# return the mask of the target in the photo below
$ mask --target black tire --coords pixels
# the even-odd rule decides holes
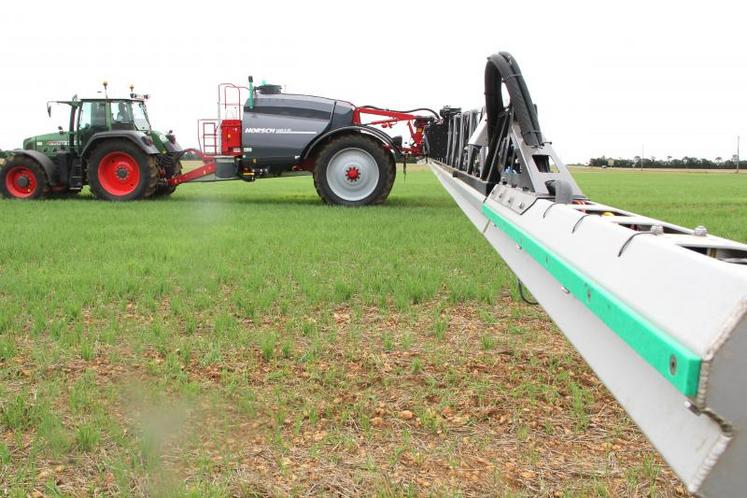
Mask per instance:
[[[162,197],[166,197],[174,193],[177,187],[176,185],[169,185],[161,182],[165,182],[165,179],[161,179],[158,184],[152,198]],[[177,176],[182,174],[182,165],[180,161],[177,161],[174,168],[174,172],[172,176]]]
[[[142,199],[149,197],[154,193],[158,184],[159,174],[155,159],[141,150],[138,146],[127,140],[108,140],[96,146],[88,158],[87,165],[87,177],[90,188],[95,197],[105,200],[114,201],[126,201]]]
[[[45,197],[49,191],[49,187],[46,175],[43,169],[36,161],[31,158],[23,156],[18,156],[6,161],[0,170],[0,191],[4,198],[21,199],[25,200],[40,199]]]
[[[388,182],[382,194],[373,204],[380,204],[384,202],[388,197],[394,185],[396,177],[396,162],[393,156],[388,153],[387,155],[389,163],[388,168],[389,171],[388,176]]]
[[[321,148],[316,156],[314,171],[314,182],[317,193],[326,204],[350,206],[361,206],[382,203],[388,196],[393,186],[396,175],[396,168],[392,155],[379,140],[361,133],[347,134],[331,140]],[[335,172],[339,171],[341,153],[351,153],[359,155],[367,160],[373,160],[367,167],[372,179],[365,189],[356,191],[356,186],[352,183],[361,180],[366,180],[366,174],[361,172],[357,167],[353,166],[358,172],[355,180],[344,179],[351,182],[351,188],[347,188],[342,180],[335,180]]]

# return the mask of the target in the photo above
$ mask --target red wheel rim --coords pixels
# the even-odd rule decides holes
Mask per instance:
[[[130,194],[135,191],[140,182],[140,171],[138,162],[129,154],[122,152],[113,152],[108,154],[100,161],[98,169],[98,177],[100,185],[109,193],[115,196],[124,196]]]
[[[38,184],[35,174],[31,169],[22,166],[18,166],[10,169],[6,175],[5,181],[6,189],[13,197],[22,198],[27,198],[32,196],[36,191]]]

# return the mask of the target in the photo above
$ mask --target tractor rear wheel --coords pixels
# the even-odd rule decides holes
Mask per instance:
[[[322,147],[317,156],[314,171],[314,181],[317,192],[324,202],[328,204],[351,206],[361,206],[381,203],[387,198],[392,188],[396,174],[395,163],[391,155],[377,139],[358,133],[345,135],[334,139]]]
[[[18,156],[5,162],[0,172],[0,190],[4,198],[27,199],[38,199],[44,197],[47,193],[49,189],[45,172],[38,163],[29,157]]]
[[[154,158],[145,153],[133,143],[123,140],[111,140],[97,146],[88,159],[87,176],[89,185],[93,194],[100,199],[114,201],[125,201],[141,199],[151,196],[155,192],[158,182],[159,172]]]

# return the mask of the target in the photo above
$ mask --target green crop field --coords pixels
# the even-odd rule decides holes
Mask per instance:
[[[683,487],[541,310],[517,300],[514,277],[428,171],[413,171],[398,179],[389,201],[380,207],[351,209],[321,206],[309,178],[181,186],[172,199],[119,204],[94,201],[86,192],[76,199],[35,202],[0,201],[0,491],[9,496],[149,495],[153,496],[358,495],[398,496],[631,495],[684,495]],[[576,171],[579,183],[593,199],[689,226],[706,225],[712,233],[747,241],[747,175],[619,172]]]
[[[610,170],[581,168],[574,170],[574,175],[587,196],[595,200],[641,214],[657,218],[691,228],[700,225],[706,226],[711,234],[747,243],[747,171],[737,175],[733,172],[670,172]]]

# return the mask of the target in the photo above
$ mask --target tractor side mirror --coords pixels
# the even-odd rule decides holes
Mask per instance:
[[[58,131],[60,135],[63,135],[64,133],[62,126],[58,126]]]
[[[49,117],[51,118],[51,104],[49,103],[47,103],[47,112]]]

